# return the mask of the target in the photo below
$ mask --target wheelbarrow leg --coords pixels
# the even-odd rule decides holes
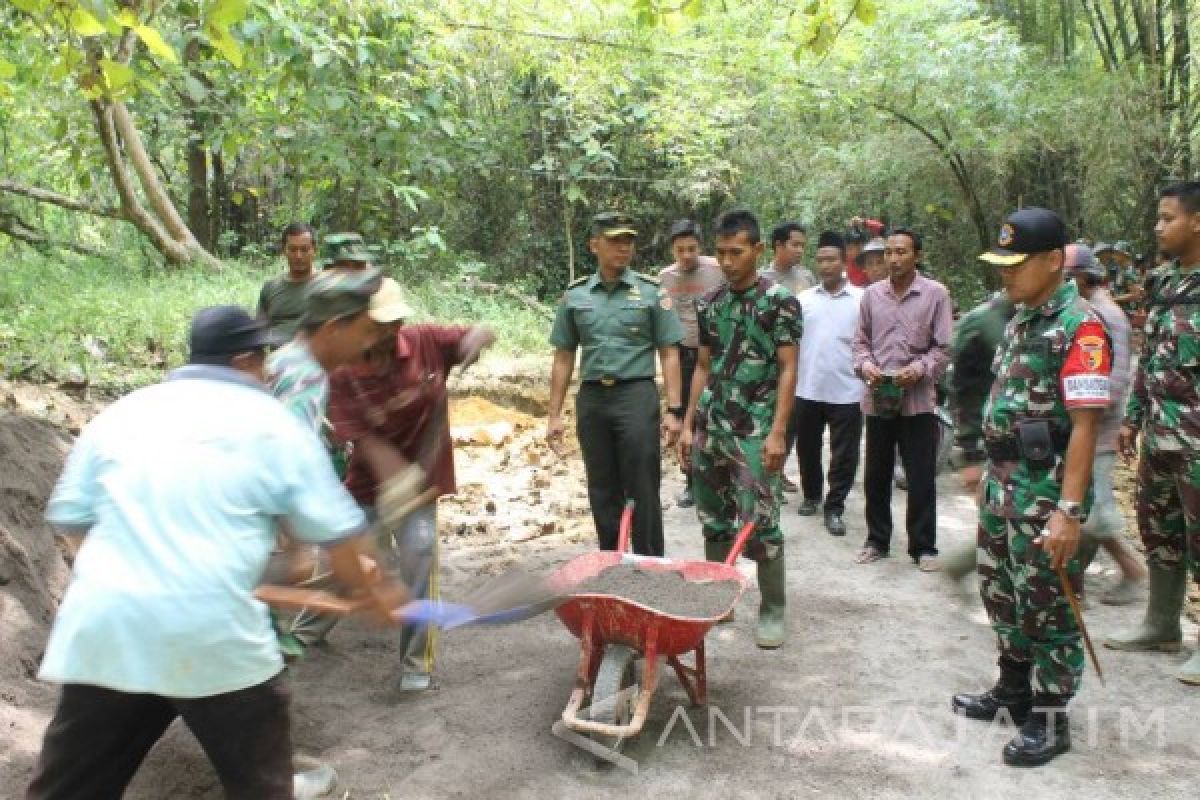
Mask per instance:
[[[691,667],[685,664],[676,656],[669,657],[668,662],[674,669],[690,700],[695,705],[702,706],[707,704],[706,687],[705,650],[704,642],[702,639],[694,652],[694,660],[695,666]]]

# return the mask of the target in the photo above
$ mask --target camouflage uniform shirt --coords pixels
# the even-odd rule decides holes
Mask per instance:
[[[760,276],[755,284],[741,292],[724,285],[705,296],[697,308],[700,346],[710,348],[711,364],[709,380],[698,401],[698,427],[713,433],[719,432],[741,437],[766,437],[772,426],[775,410],[779,373],[776,351],[780,345],[797,345],[803,332],[802,311],[798,300],[789,290]]]
[[[1143,448],[1158,452],[1179,452],[1193,454],[1200,448],[1200,270],[1184,271],[1176,261],[1153,271],[1147,283],[1149,288],[1146,299],[1148,314],[1144,329],[1145,337],[1133,388],[1125,413],[1125,424],[1143,432]]]
[[[1110,401],[1111,341],[1100,319],[1079,294],[1074,283],[1065,283],[1041,306],[1034,308],[1021,306],[1007,328],[1004,346],[998,350],[993,367],[996,379],[984,411],[983,432],[987,440],[1008,440],[1016,435],[1015,423],[1023,419],[1046,419],[1061,430],[1070,430],[1069,409],[1107,407]],[[1059,503],[1064,470],[1064,453],[1058,452],[1051,468],[1034,468],[1022,460],[988,462],[983,485],[983,508],[996,516],[1010,519],[1046,521]],[[1084,506],[1090,505],[1090,489]]]

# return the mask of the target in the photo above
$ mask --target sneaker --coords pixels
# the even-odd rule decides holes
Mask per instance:
[[[690,489],[685,489],[678,497],[675,504],[680,508],[689,508],[694,507],[695,503],[694,498]]]
[[[312,769],[295,773],[293,777],[293,795],[296,800],[309,800],[328,795],[333,789],[337,781],[337,776],[333,768],[327,765],[322,764]]]
[[[920,556],[917,560],[917,567],[923,572],[936,572],[941,568],[936,555],[928,554]]]
[[[834,536],[844,536],[846,533],[846,527],[841,514],[836,512],[825,512],[825,525],[829,533]]]
[[[791,493],[797,493],[799,489],[798,485],[786,476],[781,476],[782,488],[784,492]]]
[[[817,502],[805,498],[800,504],[796,512],[801,516],[815,516],[818,510],[818,506]]]

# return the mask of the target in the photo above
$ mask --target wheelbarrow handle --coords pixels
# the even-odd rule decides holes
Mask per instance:
[[[724,563],[730,566],[734,565],[748,540],[753,533],[755,528],[755,522],[752,520],[745,523],[735,539],[734,542]]]
[[[619,553],[625,553],[629,551],[633,521],[633,515],[636,502],[632,499],[627,499],[622,512],[619,525],[618,541],[616,551]]]

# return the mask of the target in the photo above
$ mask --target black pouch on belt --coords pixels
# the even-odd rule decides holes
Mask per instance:
[[[1024,419],[1015,423],[1017,442],[1021,457],[1030,467],[1038,469],[1048,469],[1054,466],[1056,454],[1050,423],[1048,419]]]

